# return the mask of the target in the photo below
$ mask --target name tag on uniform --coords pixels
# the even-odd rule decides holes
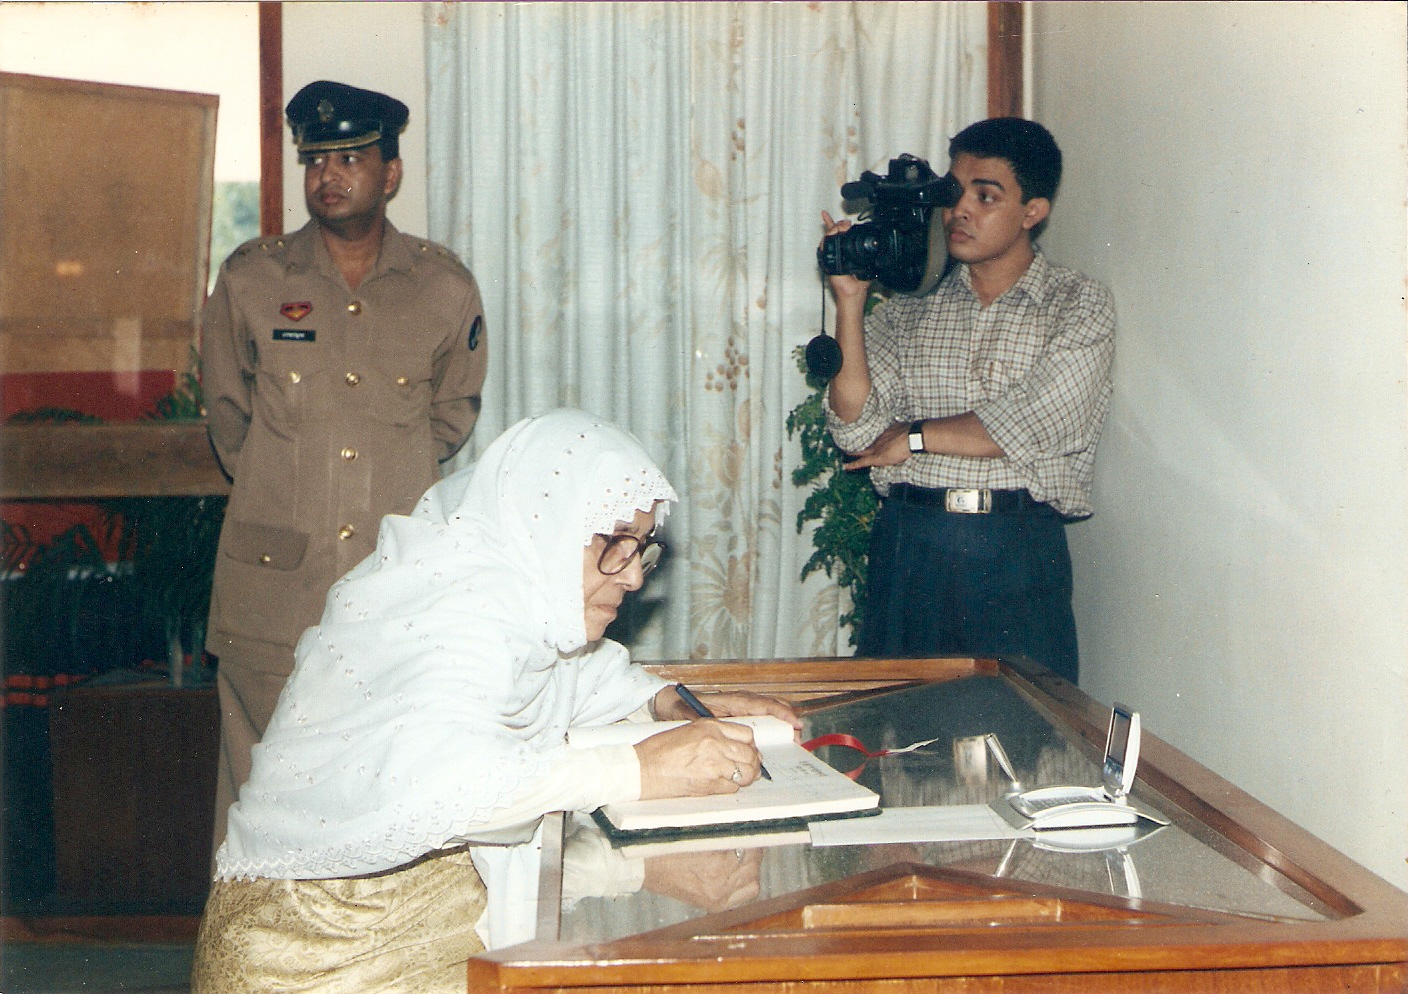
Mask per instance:
[[[293,342],[314,342],[316,338],[316,331],[312,329],[282,328],[274,328],[272,335],[274,341]]]

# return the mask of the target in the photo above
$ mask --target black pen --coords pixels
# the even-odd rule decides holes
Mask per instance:
[[[694,693],[681,683],[677,683],[674,688],[679,697],[684,701],[686,705],[700,717],[707,718],[712,718],[716,717],[699,699]],[[760,762],[760,775],[767,780],[773,779],[765,767]]]

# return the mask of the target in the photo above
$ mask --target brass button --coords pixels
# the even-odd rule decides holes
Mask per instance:
[[[354,300],[347,305],[347,311],[353,315],[359,315],[362,310],[362,306],[361,302],[357,300]]]
[[[289,371],[288,376],[291,383],[296,384],[301,383],[301,373],[297,371]]]
[[[348,372],[344,378],[348,386],[357,386],[360,382],[360,375],[355,372]]]
[[[355,533],[355,528],[349,524],[341,527],[338,532],[338,535],[341,540],[349,540]]]
[[[404,386],[408,385],[409,381],[408,377],[404,376],[398,376],[395,381],[398,386]]]
[[[358,454],[356,449],[349,447],[341,449],[341,455],[344,460],[350,461],[356,459]]]
[[[267,565],[272,562],[272,557],[266,553],[260,555],[259,562],[263,565]]]

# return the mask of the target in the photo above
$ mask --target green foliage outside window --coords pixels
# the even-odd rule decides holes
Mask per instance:
[[[208,290],[212,289],[220,266],[238,246],[260,234],[260,191],[258,181],[244,182],[216,182],[212,210],[212,223]]]

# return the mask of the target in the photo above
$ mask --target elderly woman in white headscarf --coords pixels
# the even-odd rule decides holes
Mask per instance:
[[[566,729],[628,718],[693,718],[669,684],[630,664],[624,647],[602,637],[627,592],[638,589],[664,547],[653,537],[676,493],[634,437],[579,411],[559,411],[516,424],[490,446],[478,464],[430,488],[413,515],[384,518],[375,552],[331,589],[321,623],[303,634],[296,663],[230,819],[197,944],[193,992],[464,990],[464,961],[486,947],[531,937],[522,897],[536,892],[533,834],[543,814],[641,798],[732,792],[759,775],[759,759],[746,727],[700,720],[633,745],[569,750]],[[799,724],[786,704],[749,694],[717,694],[708,703],[718,716],[769,713]]]

